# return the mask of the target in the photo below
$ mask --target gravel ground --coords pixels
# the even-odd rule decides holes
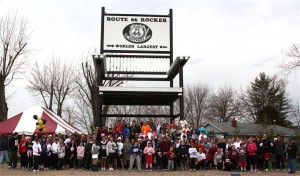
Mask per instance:
[[[103,171],[93,172],[84,170],[80,171],[76,170],[71,171],[66,169],[64,170],[57,171],[55,170],[35,172],[35,173],[31,171],[25,171],[18,168],[13,170],[9,169],[8,168],[6,164],[2,164],[0,167],[0,176],[8,176],[23,175],[21,176],[30,175],[41,175],[56,176],[79,175],[83,176],[94,175],[120,175],[124,176],[139,175],[145,176],[150,175],[148,176],[159,175],[165,175],[172,174],[172,176],[178,175],[187,176],[191,175],[196,176],[194,175],[201,176],[231,176],[231,174],[239,174],[242,176],[258,175],[263,176],[276,176],[291,175],[286,172],[275,172],[277,171],[264,172],[258,173],[260,172],[233,172],[235,173],[229,172],[212,170],[202,171],[160,171],[144,172],[146,171],[139,172],[135,170],[134,170],[130,172],[126,170]],[[297,174],[292,174],[295,175],[300,175],[299,171]]]

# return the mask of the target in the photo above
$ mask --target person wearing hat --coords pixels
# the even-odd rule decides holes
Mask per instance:
[[[30,171],[33,166],[33,148],[32,150],[33,142],[32,143],[31,138],[30,136],[26,136],[28,137],[25,137],[26,142],[25,145],[26,151],[27,149],[26,156],[26,169],[28,172],[28,170]]]
[[[123,157],[123,146],[124,146],[122,142],[122,139],[123,138],[119,137],[117,139],[117,159],[115,161],[116,169],[117,167],[118,160],[120,161],[122,169],[124,170]]]
[[[34,141],[35,141],[32,147],[33,151],[33,172],[39,171],[40,158],[42,150],[39,140],[40,139],[36,137]]]
[[[18,155],[17,157],[17,155],[19,143],[18,134],[17,132],[14,132],[12,138],[10,138],[9,143],[9,161],[8,166],[11,170],[12,169],[16,168],[17,164]]]
[[[146,170],[145,170],[146,172],[149,166],[150,171],[152,171],[152,166],[153,156],[155,153],[155,151],[151,144],[151,141],[147,141],[147,145],[144,149],[143,152],[145,156]]]
[[[106,146],[106,150],[108,158],[108,163],[110,172],[112,170],[114,170],[113,167],[114,162],[115,164],[115,159],[116,155],[117,147],[116,143],[113,141],[113,137],[111,136],[109,139],[109,140]]]
[[[289,173],[294,174],[296,173],[296,159],[298,148],[298,146],[294,137],[293,136],[290,140],[288,147],[288,162],[290,169]]]

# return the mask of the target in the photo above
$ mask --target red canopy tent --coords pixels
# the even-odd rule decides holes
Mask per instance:
[[[8,119],[6,121],[0,122],[0,134],[11,134],[15,132],[17,132],[20,134],[30,135],[35,134],[48,134],[59,133],[63,134],[72,133],[76,133],[80,134],[82,133],[79,129],[67,122],[57,115],[53,113],[53,112],[46,108],[38,106],[35,106],[31,108]],[[47,121],[45,125],[46,129],[46,131],[45,132],[37,130],[36,129],[36,122],[38,121],[33,118],[34,115],[36,115]]]

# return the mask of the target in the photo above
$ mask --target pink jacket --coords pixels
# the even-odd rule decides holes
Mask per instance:
[[[82,146],[83,147],[79,146],[77,148],[77,157],[82,158],[84,157],[84,152],[85,148]]]
[[[249,152],[249,156],[252,156],[256,154],[257,148],[257,147],[255,143],[251,143],[247,144],[247,151]]]
[[[152,155],[156,152],[155,151],[153,147],[147,147],[149,146],[145,147],[143,153],[147,155]]]

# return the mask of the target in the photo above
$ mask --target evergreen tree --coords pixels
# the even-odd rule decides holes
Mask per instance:
[[[255,78],[254,82],[251,82],[251,84],[248,88],[246,94],[245,100],[248,107],[251,107],[251,113],[255,118],[254,122],[256,123],[271,124],[275,123],[282,126],[289,126],[292,124],[287,119],[287,115],[290,109],[289,101],[287,97],[285,89],[286,85],[283,80],[277,78],[276,76],[272,77],[267,76],[265,73],[260,73],[258,77]]]

